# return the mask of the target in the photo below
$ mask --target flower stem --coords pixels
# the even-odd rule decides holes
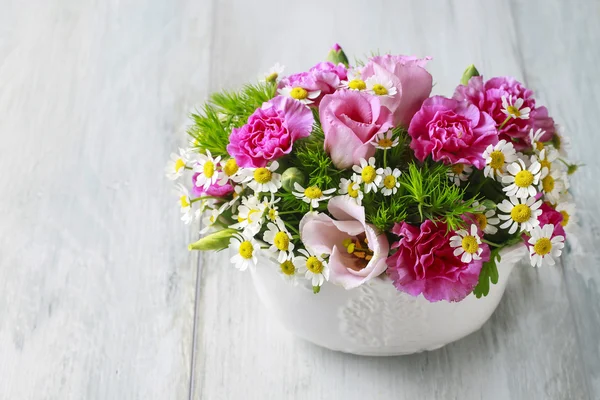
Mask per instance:
[[[190,203],[194,204],[193,203],[201,200],[210,199],[220,199],[219,197],[211,196],[202,196],[194,199],[191,199]]]
[[[385,149],[384,150],[383,160],[384,168],[387,168],[387,151],[389,150]]]
[[[505,125],[511,118],[511,116],[509,115],[498,128],[498,130],[501,130]]]

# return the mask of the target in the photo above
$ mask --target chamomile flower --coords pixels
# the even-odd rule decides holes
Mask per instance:
[[[390,131],[380,133],[376,135],[374,139],[370,143],[378,149],[386,150],[396,146],[400,143],[398,138],[392,139],[393,134],[391,129]]]
[[[299,183],[295,182],[293,194],[298,198],[311,205],[312,208],[316,208],[319,206],[319,202],[327,200],[331,198],[330,194],[334,193],[336,189],[335,188],[323,190],[316,186],[311,186],[304,189]]]
[[[291,259],[287,259],[279,264],[279,273],[282,278],[283,279],[288,282],[295,286],[298,282],[298,268],[296,267]]]
[[[341,81],[341,87],[350,90],[362,91],[367,90],[367,86],[365,81],[361,77],[360,72],[356,70],[348,70],[347,75],[348,79]]]
[[[188,190],[183,184],[177,184],[176,188],[179,198],[177,203],[180,207],[181,213],[182,214],[181,219],[184,223],[188,224],[194,220],[194,214],[191,205],[191,201]]]
[[[556,207],[556,211],[560,212],[563,218],[561,222],[561,226],[565,229],[566,232],[571,232],[576,223],[577,223],[576,208],[575,204],[571,202],[559,202]]]
[[[244,176],[240,173],[241,171],[235,159],[236,158],[230,158],[224,163],[222,163],[222,171],[221,178],[218,183],[218,184],[222,186],[226,184],[231,180],[235,182],[239,182],[243,180]]]
[[[276,222],[280,220],[279,215],[278,208],[276,205],[282,198],[275,198],[274,194],[271,194],[270,201],[266,198],[263,199],[263,203],[265,204],[265,216],[267,220],[272,222]]]
[[[278,82],[278,81],[282,75],[284,70],[285,70],[285,66],[284,66],[279,63],[275,63],[264,75],[261,79],[261,82],[270,83],[274,83]]]
[[[305,249],[301,249],[298,251],[300,255],[293,258],[293,262],[299,272],[304,274],[306,279],[310,280],[313,287],[321,287],[325,280],[329,280],[329,268],[326,261],[320,256],[312,252]]]
[[[378,96],[393,96],[398,93],[396,88],[390,80],[385,78],[375,75],[370,77],[365,80],[366,88],[368,93]]]
[[[242,194],[244,190],[244,186],[240,184],[241,185],[236,185],[234,186],[234,190],[232,194],[232,200],[231,200],[227,203],[227,207],[232,209],[233,213],[237,211],[237,203],[239,203],[242,198],[241,194]]]
[[[222,213],[227,207],[227,203],[221,206],[222,207],[212,209],[203,217],[202,221],[203,229],[199,232],[202,234],[208,232],[215,224]]]
[[[496,145],[489,145],[482,155],[486,163],[484,170],[484,176],[496,179],[503,177],[506,172],[506,165],[512,163],[518,159],[513,144],[503,139],[499,141]]]
[[[552,143],[554,147],[558,150],[561,156],[566,157],[568,152],[570,151],[571,145],[570,138],[565,135],[563,126],[555,125],[555,133],[552,139]]]
[[[230,252],[234,253],[230,260],[239,271],[244,271],[250,267],[256,266],[257,262],[257,256],[260,250],[260,244],[252,237],[242,235],[231,237],[229,248]]]
[[[508,174],[502,177],[502,183],[508,185],[502,189],[504,190],[509,197],[514,196],[521,198],[534,197],[537,193],[536,186],[538,185],[542,174],[542,169],[541,164],[535,160],[527,168],[523,159],[519,159],[515,162],[509,164],[507,168]]]
[[[517,119],[529,119],[531,109],[528,107],[523,107],[524,100],[520,98],[513,99],[512,95],[509,95],[508,99],[504,96],[502,96],[502,108],[501,112],[508,116],[506,117]]]
[[[467,181],[473,169],[472,166],[467,165],[460,163],[458,163],[451,166],[450,170],[447,172],[447,176],[451,179],[456,186],[460,186],[461,181]]]
[[[180,148],[179,150],[179,154],[173,152],[170,156],[170,159],[165,167],[165,171],[167,178],[171,180],[175,180],[182,176],[185,170],[186,164],[189,160],[187,151]]]
[[[474,202],[473,206],[476,210],[473,216],[479,227],[484,233],[492,235],[498,232],[497,224],[501,221],[496,217],[496,213],[495,209],[486,210],[486,207],[482,204],[477,203],[479,202]]]
[[[319,97],[322,90],[308,91],[304,88],[298,86],[294,87],[290,86],[287,86],[283,88],[277,90],[280,95],[295,99],[306,105],[313,103],[315,99]]]
[[[551,203],[556,204],[559,200],[560,194],[567,189],[567,181],[566,174],[558,170],[553,170],[540,180],[540,189],[544,194],[544,198]]]
[[[360,159],[360,166],[355,164],[352,168],[355,173],[359,174],[359,178],[360,182],[364,184],[364,189],[365,193],[369,193],[370,191],[377,192],[378,187],[381,183],[383,179],[382,175],[383,171],[383,168],[375,168],[375,157],[370,157],[368,161],[363,158]]]
[[[475,260],[480,260],[483,249],[480,245],[482,243],[478,233],[478,229],[476,225],[472,224],[469,232],[463,229],[455,231],[455,235],[450,238],[450,246],[456,249],[453,251],[454,256],[461,256],[461,262],[468,264]]]
[[[382,176],[381,186],[380,186],[382,194],[385,196],[389,196],[397,193],[398,189],[400,186],[400,181],[397,179],[400,177],[401,173],[400,169],[394,168],[393,171],[390,167],[386,167],[383,171]]]
[[[540,207],[542,203],[542,199],[537,201],[535,197],[531,197],[527,199],[521,199],[513,196],[497,205],[497,207],[502,213],[497,215],[500,219],[505,221],[500,226],[501,229],[508,229],[508,233],[511,234],[515,233],[519,228],[520,232],[524,230],[528,231],[539,225],[539,217],[542,213]]]
[[[230,226],[232,227],[230,228],[243,230],[244,233],[253,236],[257,234],[260,230],[264,221],[264,216],[265,204],[259,201],[256,196],[242,198],[242,203],[238,208],[238,214],[233,217],[239,222]]]
[[[241,172],[244,176],[244,182],[248,182],[248,186],[256,192],[254,193],[267,192],[275,193],[282,185],[281,178],[281,174],[274,172],[279,168],[279,164],[277,161],[273,161],[268,167],[252,168],[246,168]]]
[[[551,170],[555,169],[556,164],[553,163],[558,159],[559,154],[556,150],[548,147],[541,149],[538,155],[534,155],[530,158],[532,163],[538,161],[542,168],[542,178],[548,174]]]
[[[554,229],[554,224],[547,224],[542,227],[537,226],[529,232],[530,236],[531,236],[528,242],[531,246],[529,246],[531,264],[535,267],[540,267],[543,265],[555,265],[555,258],[560,257],[564,243],[564,236],[560,235],[552,237]]]
[[[545,147],[544,143],[541,141],[541,137],[546,133],[545,131],[541,129],[537,129],[537,131],[534,131],[534,129],[531,129],[529,134],[529,138],[532,145],[533,149],[539,151],[537,152],[541,152]]]
[[[361,205],[364,195],[360,187],[359,179],[357,175],[353,175],[350,179],[341,178],[339,186],[339,193],[345,197],[354,201],[357,205]]]
[[[278,219],[277,223],[267,223],[267,230],[263,236],[264,241],[271,245],[268,250],[277,255],[278,262],[281,263],[290,258],[290,253],[293,251],[294,247],[291,236],[285,227],[284,222]]]
[[[221,158],[220,156],[213,158],[209,150],[206,150],[206,154],[201,154],[198,156],[199,160],[197,164],[194,167],[194,171],[199,173],[196,179],[196,187],[202,187],[205,191],[211,186],[215,184],[220,178],[220,174],[217,167]]]

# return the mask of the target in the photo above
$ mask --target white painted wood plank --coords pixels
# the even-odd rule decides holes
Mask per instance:
[[[319,398],[362,399],[366,398],[565,399],[589,399],[588,381],[562,271],[558,268],[536,271],[526,266],[516,269],[497,312],[481,331],[438,351],[405,357],[382,359],[350,356],[321,349],[294,338],[266,315],[253,290],[249,275],[234,270],[225,254],[204,254],[201,259],[202,283],[199,307],[194,398],[208,399]],[[528,78],[534,69],[525,69],[518,43],[527,32],[516,31],[511,2],[378,1],[374,2],[347,1],[286,3],[265,0],[260,6],[239,0],[220,1],[217,10],[211,90],[243,84],[278,60],[287,65],[290,72],[306,69],[324,56],[332,43],[340,42],[350,54],[366,54],[373,49],[436,57],[429,67],[436,82],[435,92],[450,95],[466,65],[474,62],[486,76],[505,75]],[[530,52],[541,57],[535,67],[546,70],[544,64],[556,63],[556,57],[529,47]],[[537,29],[542,44],[546,43],[545,35],[554,29],[552,22],[543,22],[524,29]],[[551,108],[564,100],[559,91],[541,94]],[[575,28],[556,39],[565,45],[576,38],[579,31]],[[530,7],[545,7],[540,0]],[[534,90],[540,82],[529,81]]]
[[[0,399],[186,399],[189,387],[196,266],[196,257],[185,250],[191,237],[179,217],[171,187],[162,172],[170,151],[186,141],[181,129],[191,106],[206,95],[208,48],[211,27],[209,2],[183,1],[61,1],[0,2],[0,216]]]

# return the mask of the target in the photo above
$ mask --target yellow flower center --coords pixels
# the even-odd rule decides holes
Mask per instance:
[[[254,172],[253,176],[255,181],[259,183],[264,184],[270,182],[272,177],[272,173],[269,169],[262,167],[261,168],[257,168]]]
[[[491,158],[490,167],[496,170],[500,170],[503,168],[505,161],[505,156],[503,152],[499,151],[495,150],[497,151],[493,151],[490,155]]]
[[[254,221],[251,219],[251,215],[254,213],[256,213],[260,211],[256,209],[252,209],[248,212],[247,219],[249,223],[251,223]]]
[[[531,210],[529,206],[525,204],[518,204],[512,209],[510,214],[512,219],[516,222],[519,223],[523,223],[529,220],[531,216]]]
[[[185,167],[185,162],[180,158],[178,158],[175,163],[174,166],[175,172],[178,172],[180,169]]]
[[[206,177],[208,178],[212,178],[213,174],[214,176],[215,168],[214,163],[211,161],[206,161],[204,164],[203,168],[203,172]]]
[[[534,177],[532,173],[530,171],[526,170],[522,170],[517,173],[515,177],[515,184],[520,187],[523,188],[528,187],[533,183]]]
[[[477,253],[478,249],[479,251],[479,246],[475,237],[470,235],[466,235],[462,240],[462,241],[461,245],[465,252],[472,254]]]
[[[181,207],[183,208],[191,206],[190,205],[187,195],[186,197],[186,195],[182,195],[180,198]]]
[[[271,82],[271,83],[276,81],[278,77],[278,73],[275,72],[270,74],[265,77],[266,82]]]
[[[477,223],[482,230],[486,228],[488,223],[487,221],[487,217],[482,213],[478,213],[473,215]]]
[[[386,188],[388,189],[392,189],[395,187],[396,183],[396,178],[392,175],[387,175],[384,179],[383,183]]]
[[[542,179],[542,187],[544,192],[549,193],[554,189],[555,183],[555,179],[551,176],[549,175]]]
[[[453,172],[454,173],[458,175],[462,173],[463,173],[464,169],[464,164],[460,163],[453,165],[451,168]]]
[[[290,92],[290,96],[295,99],[300,100],[306,99],[308,96],[308,92],[304,88],[298,87],[294,87]]]
[[[295,274],[296,270],[295,266],[294,265],[290,260],[287,260],[280,264],[280,266],[281,272],[286,275],[290,276]]]
[[[239,168],[235,159],[234,158],[230,158],[225,164],[223,168],[223,170],[227,176],[231,176],[235,174],[238,170]]]
[[[538,151],[542,151],[544,148],[545,147],[543,142],[537,141],[535,143],[536,148]]]
[[[284,232],[280,231],[275,235],[274,240],[274,244],[276,248],[282,251],[287,251],[289,246],[289,236]]]
[[[240,244],[239,249],[239,253],[244,259],[248,259],[252,258],[253,252],[253,246],[249,241],[245,241]]]
[[[276,209],[272,208],[270,208],[268,212],[268,217],[271,221],[275,221],[278,215],[278,211]]]
[[[562,214],[563,219],[561,222],[561,226],[565,227],[566,226],[568,225],[570,217],[569,213],[566,211],[564,210],[559,212]]]
[[[376,172],[375,168],[369,165],[368,165],[363,168],[361,172],[361,176],[363,181],[368,184],[373,182],[376,178]]]
[[[543,256],[551,252],[552,246],[551,240],[547,238],[541,238],[535,243],[534,247],[534,251],[539,255]]]
[[[380,84],[374,84],[372,88],[373,92],[377,95],[387,95],[388,93],[388,91],[386,87]]]
[[[544,168],[544,167],[550,170],[551,168],[552,163],[546,159],[540,161],[541,167]]]
[[[516,118],[517,116],[518,118],[521,114],[518,108],[512,105],[511,105],[507,107],[507,110],[508,114]]]
[[[307,260],[306,262],[306,266],[308,270],[315,274],[320,274],[323,270],[323,264],[318,258],[314,256],[310,256]]]
[[[393,142],[391,139],[387,138],[383,138],[378,141],[378,145],[383,148],[391,148],[393,144]]]
[[[307,198],[312,199],[318,199],[322,197],[322,191],[316,186],[312,186],[305,189],[304,194]]]
[[[363,80],[359,79],[354,79],[350,81],[349,80],[348,86],[350,89],[357,90],[365,90],[366,88],[366,84]]]
[[[350,182],[348,185],[347,190],[349,196],[353,198],[357,198],[359,194],[359,190],[354,188],[355,183],[354,182]]]

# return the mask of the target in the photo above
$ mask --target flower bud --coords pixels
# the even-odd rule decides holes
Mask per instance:
[[[345,65],[347,67],[349,66],[349,62],[347,57],[340,46],[336,42],[329,52],[326,60],[335,64],[341,63]]]
[[[460,81],[461,85],[467,85],[471,77],[480,75],[478,71],[472,63],[471,65],[466,68]]]
[[[203,251],[210,250],[215,250],[217,251],[222,250],[228,247],[231,237],[236,233],[238,233],[238,230],[229,228],[227,228],[208,235],[193,243],[188,246],[188,250],[199,250]]]
[[[294,190],[294,184],[297,183],[304,186],[306,180],[305,175],[297,168],[293,167],[285,170],[282,175],[282,186],[286,191],[291,192]]]

